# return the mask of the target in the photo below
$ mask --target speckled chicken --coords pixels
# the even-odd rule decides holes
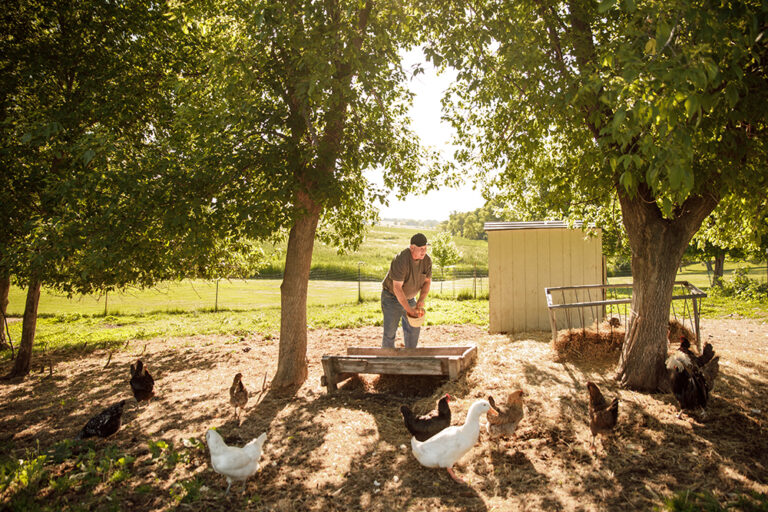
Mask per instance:
[[[719,372],[719,356],[715,356],[711,344],[706,343],[701,356],[696,356],[690,349],[690,345],[687,339],[682,338],[680,348],[667,359],[666,364],[673,393],[679,405],[678,419],[682,417],[683,412],[698,409],[702,410],[702,417],[706,415],[706,408],[710,393],[713,389],[715,380]]]
[[[487,397],[490,405],[497,413],[497,415],[488,415],[486,429],[491,438],[497,439],[511,437],[514,433],[518,424],[524,416],[523,403],[523,398],[524,394],[523,390],[516,390],[508,395],[506,403],[498,406],[492,396]]]
[[[242,381],[242,373],[236,373],[229,391],[230,397],[230,402],[235,409],[236,418],[239,418],[239,410],[244,408],[248,400],[249,395]]]
[[[130,372],[131,376],[130,381],[130,386],[137,403],[144,401],[149,401],[154,395],[154,380],[152,376],[148,371],[141,360],[137,358],[137,361],[130,366]]]
[[[76,439],[83,439],[93,437],[99,437],[106,438],[116,433],[120,429],[124,407],[126,400],[122,400],[117,403],[109,407],[89,420],[78,435]]]
[[[419,441],[425,441],[449,426],[451,421],[451,411],[448,403],[451,399],[450,395],[446,394],[437,402],[437,409],[430,412],[424,415],[416,416],[407,405],[402,405],[400,409],[406,429]]]
[[[593,451],[595,448],[595,439],[597,435],[601,433],[606,434],[611,432],[617,424],[619,399],[615,397],[609,404],[605,399],[596,384],[590,381],[586,383],[589,394],[589,406],[590,428],[592,436],[591,447]]]

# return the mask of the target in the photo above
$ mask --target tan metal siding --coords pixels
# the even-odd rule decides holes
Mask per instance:
[[[489,315],[489,331],[494,332],[520,332],[528,330],[550,330],[549,318],[544,291],[544,287],[602,283],[602,262],[601,235],[589,238],[582,230],[550,227],[543,229],[533,227],[529,229],[516,229],[488,231],[489,292],[490,296]]]

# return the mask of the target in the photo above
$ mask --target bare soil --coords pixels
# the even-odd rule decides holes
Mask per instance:
[[[721,358],[719,378],[705,418],[685,416],[678,420],[674,397],[620,390],[612,378],[616,358],[555,362],[549,332],[492,335],[473,325],[423,327],[420,346],[477,344],[478,363],[455,381],[423,377],[364,376],[347,381],[336,394],[328,395],[320,383],[322,354],[343,354],[348,346],[378,346],[381,332],[379,327],[339,330],[316,330],[309,333],[309,379],[294,396],[286,398],[268,392],[258,404],[251,400],[237,423],[227,395],[234,374],[241,371],[252,394],[260,387],[265,372],[270,379],[276,367],[279,340],[257,335],[250,337],[205,336],[132,342],[126,349],[112,354],[100,349],[84,354],[51,354],[52,377],[48,366],[20,383],[0,384],[0,445],[20,457],[35,446],[46,447],[76,435],[88,418],[120,398],[130,399],[121,431],[101,445],[113,444],[137,457],[134,474],[120,485],[121,506],[130,510],[580,510],[648,510],[672,493],[684,489],[708,490],[721,500],[750,491],[768,494],[768,324],[763,320],[729,319],[702,321],[702,340],[711,342]],[[490,394],[500,398],[518,387],[526,390],[525,415],[513,440],[495,443],[482,434],[479,443],[454,468],[468,483],[456,484],[444,470],[422,468],[410,452],[410,438],[403,425],[398,406],[405,403],[424,413],[446,392],[452,396],[453,424],[462,423],[472,402]],[[225,479],[211,470],[207,450],[166,472],[149,463],[148,440],[168,440],[179,446],[191,436],[202,440],[209,427],[217,427],[228,443],[240,445],[267,430],[262,469],[248,481],[245,495],[236,483],[230,496],[224,496]],[[613,435],[598,440],[595,454],[589,448],[586,381],[595,381],[607,397],[620,396],[619,424]],[[156,378],[156,400],[136,409],[128,387],[129,366],[139,355]],[[169,491],[175,482],[195,477],[204,481],[199,498],[191,505],[173,500]],[[139,485],[152,491],[137,493]],[[100,487],[88,493],[99,497]],[[68,500],[86,499],[75,494]]]

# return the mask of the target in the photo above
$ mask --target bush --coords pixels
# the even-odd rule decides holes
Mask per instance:
[[[617,256],[611,260],[607,262],[606,268],[606,272],[608,276],[625,276],[631,274],[631,258],[626,256]]]
[[[709,292],[716,296],[733,297],[745,300],[762,301],[768,300],[768,284],[748,277],[748,269],[743,267],[738,267],[733,273],[731,277],[722,281],[720,286],[712,287]]]

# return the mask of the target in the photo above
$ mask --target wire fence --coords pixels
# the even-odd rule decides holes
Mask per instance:
[[[193,279],[160,283],[148,289],[129,288],[125,290],[91,295],[78,295],[71,297],[43,287],[38,311],[42,315],[64,315],[75,314],[100,315],[146,313],[154,311],[168,311],[181,312],[203,310],[254,310],[280,306],[282,275],[271,278],[261,276],[257,279],[223,279],[216,281]],[[379,299],[384,274],[375,279],[361,275],[359,279],[338,279],[348,274],[320,270],[313,273],[308,284],[307,305],[336,305]],[[435,271],[429,296],[449,299],[488,299],[488,272],[460,271],[445,268],[445,272]],[[8,315],[14,317],[23,315],[26,290],[12,287]]]

